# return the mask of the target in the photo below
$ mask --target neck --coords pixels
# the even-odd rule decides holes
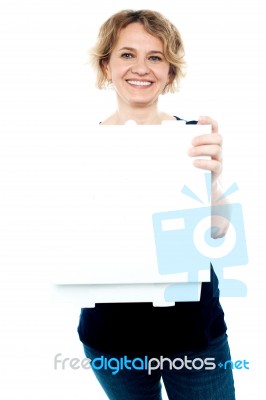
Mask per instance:
[[[140,125],[161,124],[162,120],[166,119],[165,114],[160,112],[157,107],[155,103],[148,106],[143,106],[129,107],[125,104],[118,104],[117,111],[113,114],[112,119],[113,123],[118,125],[125,124],[129,120],[133,120]]]
[[[159,124],[161,123],[160,118],[160,113],[157,108],[157,107],[153,105],[154,106],[138,107],[131,108],[123,107],[119,106],[116,112],[117,117],[119,121],[120,121],[124,124],[127,120],[133,120],[138,124],[142,125],[149,124]]]

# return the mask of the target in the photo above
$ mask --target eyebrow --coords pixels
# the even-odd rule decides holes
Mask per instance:
[[[119,49],[119,51],[126,50],[132,51],[136,51],[137,50],[131,47],[123,47]],[[159,53],[163,55],[164,57],[164,53],[162,51],[156,50],[150,50],[148,53],[148,54],[153,53]]]

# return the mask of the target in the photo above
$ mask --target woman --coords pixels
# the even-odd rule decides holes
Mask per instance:
[[[235,400],[232,370],[217,367],[218,363],[230,360],[230,355],[223,312],[219,300],[218,279],[211,268],[211,282],[203,282],[200,302],[181,302],[169,307],[153,307],[153,303],[134,303],[96,304],[95,308],[82,308],[78,329],[79,337],[83,344],[86,356],[92,360],[97,359],[93,369],[96,376],[109,399],[129,400],[142,399],[161,399],[161,379],[163,380],[169,399],[208,400]],[[97,86],[102,89],[112,83],[116,95],[117,103],[116,111],[100,123],[110,125],[121,125],[133,119],[138,124],[160,124],[165,120],[174,120],[180,118],[158,110],[158,100],[161,94],[176,91],[180,79],[184,74],[184,51],[181,37],[175,26],[159,13],[149,10],[123,10],[110,17],[101,27],[96,45],[92,53],[92,60],[97,71]],[[212,133],[199,136],[195,139],[189,153],[191,157],[211,156],[207,158],[194,160],[195,166],[212,172],[212,198],[213,202],[221,194],[219,183],[222,166],[222,139],[216,122],[209,117],[202,117],[198,120],[189,123],[212,124]],[[147,359],[154,358],[149,372],[142,362],[146,355]],[[162,368],[156,368],[156,360],[162,357],[167,357]],[[226,224],[219,226],[217,237],[224,235],[227,228]],[[114,364],[123,358],[123,364],[114,374]],[[111,361],[100,368],[100,364],[103,359]],[[169,367],[175,359],[175,368]]]

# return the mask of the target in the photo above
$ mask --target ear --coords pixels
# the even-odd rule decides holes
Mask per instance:
[[[112,78],[111,77],[112,73],[111,75],[111,70],[109,64],[110,63],[106,60],[103,60],[102,63],[102,70],[107,80],[111,81]]]

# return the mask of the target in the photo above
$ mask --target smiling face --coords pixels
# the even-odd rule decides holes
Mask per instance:
[[[163,49],[163,45],[160,39],[149,34],[140,23],[132,23],[120,31],[117,42],[112,52],[108,64],[105,66],[107,79],[112,81],[117,94],[119,105],[124,104],[131,107],[144,107],[156,104],[159,96],[169,82],[169,65],[164,56]]]

